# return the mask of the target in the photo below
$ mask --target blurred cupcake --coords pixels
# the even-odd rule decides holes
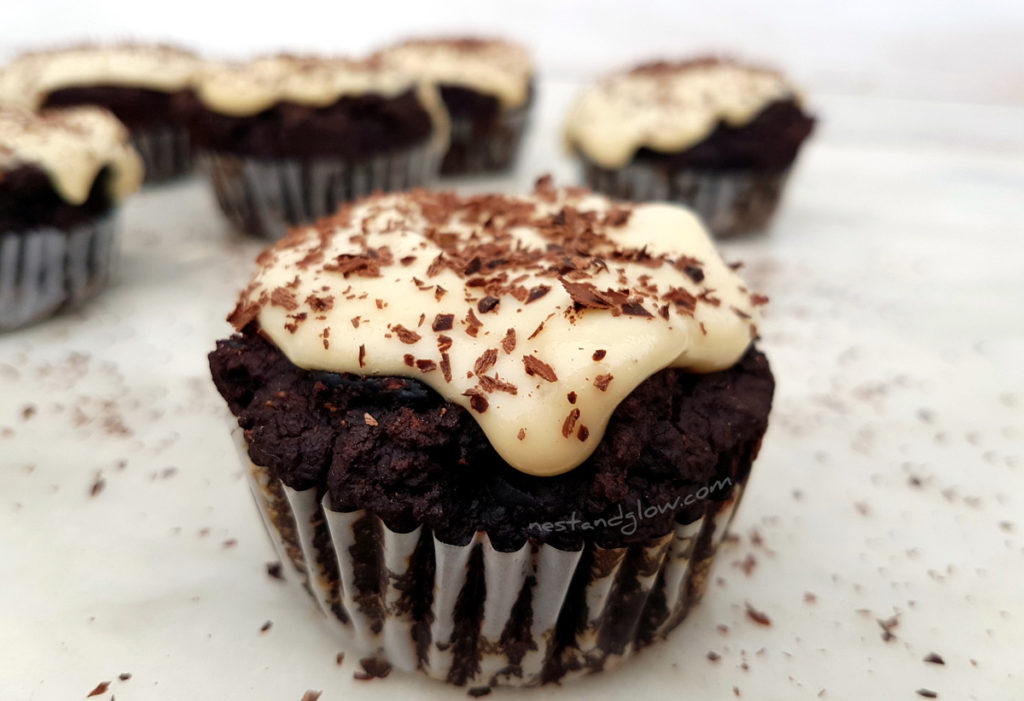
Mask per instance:
[[[805,112],[797,90],[778,72],[725,60],[700,59],[676,63],[654,62],[603,79],[580,96],[569,114],[565,132],[569,145],[582,158],[586,182],[593,188],[619,198],[638,200],[667,200],[685,204],[696,210],[716,236],[726,236],[760,229],[769,224],[801,145],[812,131],[815,120]]]
[[[25,110],[0,109],[0,331],[9,330],[54,314],[58,309],[88,300],[108,285],[117,257],[118,205],[125,196],[138,189],[142,176],[142,163],[131,146],[127,131],[110,112],[92,106],[36,114]]]
[[[161,181],[188,173],[193,167],[187,132],[174,106],[175,96],[187,89],[201,62],[193,53],[178,48],[160,45],[121,44],[117,45],[89,45],[23,54],[0,71],[0,103],[34,110],[83,105],[95,105],[106,108],[129,128],[134,145],[144,160],[146,182]]]
[[[471,38],[433,38],[407,41],[388,48],[378,54],[384,62],[437,85],[451,119],[451,142],[440,171],[447,176],[506,170],[511,167],[517,154],[533,97],[533,70],[529,55],[523,46],[506,41]]]
[[[229,319],[239,333],[218,343],[209,360],[214,381],[239,423],[236,433],[256,500],[284,561],[353,646],[382,656],[393,666],[470,687],[541,684],[609,667],[672,631],[700,597],[766,429],[774,382],[765,357],[753,345],[758,297],[722,262],[693,213],[672,205],[622,205],[578,190],[559,191],[542,181],[532,197],[459,196],[422,190],[365,199],[312,226],[298,229],[258,258],[258,270]]]
[[[183,109],[188,113],[193,143],[203,153],[220,207],[234,224],[250,234],[267,238],[283,237],[288,226],[312,221],[333,212],[339,204],[378,191],[398,190],[423,185],[435,177],[448,139],[448,119],[435,89],[375,61],[357,61],[339,58],[281,56],[257,58],[246,63],[209,66],[202,74],[193,93],[183,99]]]

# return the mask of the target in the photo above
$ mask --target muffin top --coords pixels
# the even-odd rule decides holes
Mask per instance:
[[[196,96],[207,109],[224,115],[241,117],[255,115],[279,103],[290,103],[314,107],[326,107],[345,97],[371,94],[392,97],[416,88],[416,78],[372,60],[356,60],[340,57],[276,55],[255,58],[246,62],[209,64],[201,73],[196,84]],[[438,102],[426,93],[426,101]]]
[[[601,167],[618,169],[631,161],[639,149],[645,147],[664,154],[680,152],[704,140],[722,122],[735,128],[749,124],[765,107],[776,101],[800,99],[796,90],[782,75],[774,71],[722,59],[707,58],[674,63],[662,62],[644,64],[626,72],[607,76],[581,94],[570,111],[566,126],[568,144]]]
[[[0,108],[0,170],[6,171],[20,166],[35,166],[46,173],[58,195],[69,204],[77,205],[85,202],[99,173],[105,168],[110,168],[110,196],[115,203],[138,189],[142,181],[143,169],[141,160],[131,145],[128,132],[112,114],[98,107],[85,106],[60,110],[46,111],[40,114],[20,109]]]
[[[64,88],[77,87],[110,86],[147,89],[163,92],[175,92],[186,88],[201,65],[200,59],[190,52],[173,46],[124,43],[115,45],[86,45],[25,53],[0,70],[0,104],[17,106],[34,110],[40,108],[49,94]]]
[[[497,39],[461,38],[432,38],[409,40],[382,50],[378,55],[388,65],[439,85],[462,87],[497,98],[504,109],[511,109],[523,105],[529,99],[533,70],[529,54],[523,45]]]
[[[732,269],[722,261],[697,218],[688,209],[664,204],[623,205],[580,189],[554,189],[545,177],[530,196],[481,195],[472,197],[427,191],[375,196],[342,208],[336,216],[297,230],[258,257],[258,270],[228,320],[240,331],[253,322],[294,364],[305,369],[365,375],[399,375],[418,378],[450,401],[469,409],[497,452],[515,469],[534,475],[555,475],[572,469],[593,453],[616,406],[640,383],[666,366],[707,373],[732,366],[756,336],[755,307],[766,299],[749,293]]]

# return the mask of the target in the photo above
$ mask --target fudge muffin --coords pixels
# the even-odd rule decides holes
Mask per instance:
[[[533,97],[533,70],[529,54],[522,45],[502,40],[471,38],[435,38],[406,41],[379,52],[381,59],[388,64],[437,85],[451,119],[451,141],[441,167],[442,175],[458,175],[506,170],[511,167],[517,154]]]
[[[582,160],[586,183],[592,188],[619,198],[638,200],[671,200],[695,209],[715,235],[723,236],[763,229],[771,219],[800,146],[813,130],[814,119],[805,112],[797,90],[778,72],[726,60],[700,59],[675,63],[661,62],[644,64],[629,71],[609,76],[580,95],[567,120],[566,134],[569,145]]]
[[[117,256],[118,204],[141,185],[142,163],[130,144],[128,132],[111,113],[96,107],[79,107],[39,114],[24,110],[0,109],[0,331],[10,330],[48,316],[65,306],[78,304],[96,295],[109,283]]]
[[[466,196],[424,191],[373,197],[343,208],[336,216],[297,230],[260,256],[256,273],[229,319],[237,331],[209,356],[214,381],[237,420],[239,442],[258,504],[284,560],[355,646],[383,656],[394,666],[469,687],[540,684],[608,667],[673,630],[699,598],[765,432],[774,383],[766,358],[754,347],[756,306],[766,300],[749,292],[718,256],[698,220],[685,208],[664,204],[622,205],[580,190],[557,190],[542,180],[532,196]]]
[[[129,128],[135,147],[144,160],[146,182],[165,180],[191,172],[192,161],[187,132],[175,107],[175,97],[187,89],[201,62],[194,54],[179,48],[161,45],[121,44],[117,45],[88,45],[23,54],[0,71],[0,102],[33,110],[84,105],[94,105],[106,108]]]
[[[247,63],[210,65],[199,77],[194,91],[183,99],[183,110],[187,112],[194,146],[202,152],[220,207],[233,223],[247,233],[266,238],[281,238],[289,225],[307,223],[333,212],[340,203],[379,191],[403,189],[428,182],[436,175],[448,138],[448,118],[435,89],[373,60],[357,61],[340,58],[281,56],[255,58]]]

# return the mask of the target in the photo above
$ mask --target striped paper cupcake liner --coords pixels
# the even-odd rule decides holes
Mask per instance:
[[[53,315],[63,308],[80,304],[94,297],[107,287],[117,268],[119,218],[115,212],[68,230],[47,227],[17,232],[0,232],[0,331],[11,330]]]
[[[726,237],[758,231],[767,227],[777,208],[790,172],[789,168],[776,171],[755,171],[669,170],[643,162],[633,163],[619,169],[605,169],[587,161],[584,165],[585,180],[590,188],[618,199],[637,201],[667,201],[686,205],[696,212],[715,236]]]
[[[242,430],[235,428],[235,435],[258,508],[273,542],[292,579],[300,581],[349,647],[383,658],[395,668],[470,687],[534,686],[609,668],[666,635],[681,622],[703,594],[716,550],[724,539],[744,486],[730,483],[723,501],[706,500],[702,517],[659,538],[611,550],[590,543],[572,552],[529,542],[514,552],[496,551],[483,531],[465,544],[445,544],[424,526],[407,533],[393,532],[378,517],[365,511],[337,512],[316,489],[297,491],[272,478],[268,470],[250,461]]]
[[[142,129],[132,129],[131,136],[133,145],[140,155],[144,163],[146,183],[158,183],[184,176],[193,171],[193,160],[188,131],[182,127],[159,126]]]
[[[496,123],[481,125],[471,118],[455,116],[451,117],[451,133],[450,144],[441,166],[441,174],[449,176],[480,174],[507,170],[511,168],[517,156],[529,113],[529,103],[521,107],[503,111]]]
[[[437,176],[441,157],[438,142],[432,141],[416,148],[363,161],[324,159],[308,160],[255,158],[212,152],[203,155],[204,166],[210,177],[219,206],[232,223],[247,234],[274,241],[285,235],[289,227],[311,222],[334,213],[342,203],[370,195],[374,192],[403,190],[427,184]]]

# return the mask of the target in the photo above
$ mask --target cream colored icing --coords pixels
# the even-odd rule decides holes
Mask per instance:
[[[49,94],[63,88],[90,86],[114,86],[147,89],[164,92],[174,92],[186,89],[201,65],[200,59],[186,51],[167,46],[126,44],[122,45],[92,45],[23,54],[0,70],[0,104],[17,106],[33,110],[38,109]]]
[[[596,447],[616,406],[640,383],[666,366],[707,373],[729,367],[741,357],[754,335],[755,305],[764,300],[749,294],[733,270],[720,259],[699,220],[686,208],[663,204],[621,205],[583,191],[542,189],[533,197],[484,196],[460,199],[451,194],[424,192],[377,196],[343,209],[338,219],[299,229],[260,257],[261,266],[229,319],[239,330],[255,318],[263,332],[294,364],[307,369],[361,374],[410,376],[427,383],[447,400],[468,408],[502,458],[522,473],[556,475],[581,464]],[[522,255],[540,256],[558,238],[545,223],[552,215],[587,224],[604,237],[587,245],[596,259],[576,259],[598,290],[627,289],[630,300],[641,304],[650,317],[604,308],[577,308],[563,280],[584,273],[550,271],[565,264],[562,252],[538,265],[516,264],[464,274],[432,264],[443,251],[438,242],[449,236],[447,260],[453,248],[504,242]],[[672,265],[616,261],[616,251],[639,252],[699,266],[703,280]],[[378,251],[379,276],[344,275],[337,266],[365,260],[370,249]],[[690,313],[661,298],[674,287],[698,297]],[[476,283],[504,274],[508,291],[493,294]],[[528,355],[550,366],[552,376],[527,371]],[[433,330],[436,316],[454,314],[452,330]],[[531,302],[526,291],[544,285],[551,290]],[[491,379],[515,385],[515,394],[494,388]],[[488,294],[500,300],[496,309],[486,310]],[[509,254],[492,250],[484,259],[509,258]],[[474,336],[470,310],[481,323]],[[444,372],[444,353],[449,354],[450,378]],[[502,342],[514,330],[514,348]],[[490,350],[493,362],[480,364]],[[445,350],[442,335],[452,339]]]
[[[408,41],[382,50],[379,55],[384,62],[406,72],[439,85],[454,85],[497,97],[504,109],[511,109],[522,105],[529,99],[533,70],[529,54],[521,45],[499,40],[455,39],[425,39]]]
[[[47,173],[56,192],[69,204],[77,205],[86,201],[98,174],[105,167],[111,168],[110,197],[116,202],[138,189],[142,181],[143,167],[140,157],[131,145],[128,132],[114,116],[100,107],[82,106],[38,114],[20,109],[0,109],[0,169],[8,169],[22,165],[33,165]]]
[[[434,86],[417,82],[415,78],[373,60],[360,61],[338,57],[306,57],[286,55],[256,57],[248,62],[210,64],[198,75],[195,88],[197,97],[208,109],[228,116],[241,117],[255,115],[282,101],[315,107],[326,107],[349,95],[377,94],[387,97],[397,96],[412,88],[416,90],[419,102],[428,113],[434,125],[434,139],[446,147],[449,133],[448,115]]]
[[[721,121],[735,127],[748,123],[771,102],[782,99],[798,98],[794,88],[779,74],[773,71],[745,66],[729,61],[708,60],[676,64],[652,64],[627,72],[608,76],[582,93],[572,107],[566,125],[566,138],[569,145],[600,166],[607,168],[618,168],[627,164],[641,147],[667,153],[679,152],[705,139]]]

